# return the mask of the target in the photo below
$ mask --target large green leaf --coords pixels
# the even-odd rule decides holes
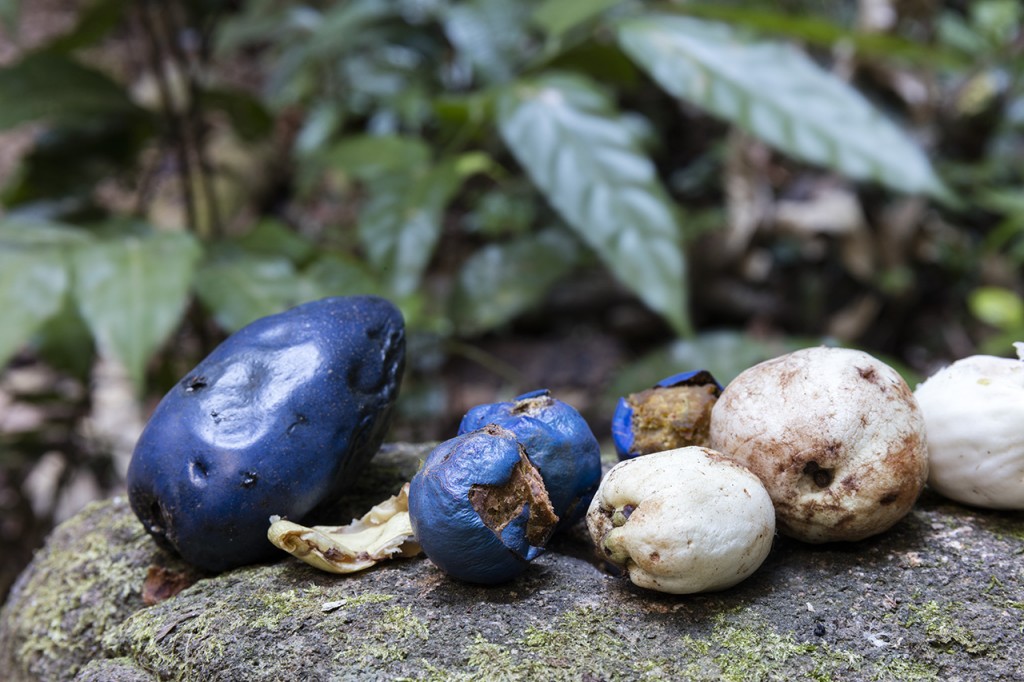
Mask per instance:
[[[389,285],[391,294],[399,298],[412,294],[419,285],[426,267],[433,256],[441,231],[444,209],[459,186],[462,176],[454,160],[433,166],[407,169],[370,184],[371,196],[360,214],[358,232],[361,244],[375,269]]]
[[[970,67],[969,62],[953,51],[890,33],[864,31],[845,27],[813,13],[790,11],[776,7],[735,4],[687,2],[684,10],[687,15],[720,21],[736,26],[746,27],[761,33],[772,34],[829,49],[839,44],[850,45],[858,55],[873,56],[890,61],[901,61],[930,67],[941,66],[951,68]]]
[[[74,249],[74,295],[79,309],[97,341],[99,351],[120,361],[139,389],[144,385],[146,365],[150,357],[176,328],[187,304],[194,268],[201,251],[199,244],[189,234],[146,232],[118,235]]]
[[[817,66],[804,53],[785,43],[752,40],[726,24],[679,16],[647,15],[626,20],[619,25],[618,38],[622,47],[665,90],[727,120],[796,159],[826,166],[854,179],[876,181],[899,191],[946,197],[946,191],[919,146],[844,81]]]
[[[60,310],[69,282],[68,264],[62,230],[48,226],[20,225],[7,221],[0,224],[0,308],[3,322],[0,326],[0,368],[28,342],[42,325]]]
[[[689,332],[686,302],[685,264],[673,205],[657,177],[653,162],[643,153],[634,128],[624,123],[610,101],[591,81],[577,76],[555,74],[517,83],[503,91],[499,106],[500,132],[506,144],[540,190],[570,226],[591,246],[618,278],[681,333]]]
[[[44,51],[30,54],[17,63],[0,70],[0,131],[31,121],[77,123],[88,117],[116,114],[136,113],[138,110],[121,87],[104,74],[80,64],[67,55]]]
[[[578,256],[576,243],[566,235],[556,230],[550,230],[537,235],[530,235],[508,243],[492,244],[474,253],[460,271],[451,313],[462,333],[479,333],[497,327],[536,304],[560,278],[574,266]]]
[[[200,299],[223,330],[232,332],[261,317],[280,312],[311,297],[307,287],[300,279],[291,261],[286,258],[261,255],[239,251],[230,253],[223,253],[203,264],[196,273],[195,288]]]

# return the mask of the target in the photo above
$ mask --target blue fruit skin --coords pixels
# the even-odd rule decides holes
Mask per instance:
[[[488,585],[506,582],[523,573],[530,561],[542,552],[542,545],[532,545],[526,538],[526,525],[531,510],[526,504],[519,516],[505,527],[500,536],[488,527],[470,501],[470,492],[474,485],[500,485],[510,481],[515,465],[520,461],[521,447],[513,433],[497,427],[491,427],[463,434],[440,444],[430,453],[409,485],[409,512],[413,531],[424,552],[433,563],[453,577],[469,582]]]
[[[274,557],[279,552],[265,539],[270,516],[276,514],[298,522],[314,508],[338,494],[379,448],[388,427],[404,366],[405,346],[403,316],[390,302],[375,296],[325,298],[255,321],[228,338],[163,397],[137,442],[127,474],[128,495],[133,510],[156,541],[203,570],[216,572]]]
[[[639,454],[633,451],[634,434],[633,429],[633,410],[626,398],[621,397],[618,401],[612,420],[611,427],[613,442],[620,460],[635,458]],[[720,392],[723,388],[708,370],[694,370],[669,376],[657,382],[654,388],[670,388],[678,386],[694,385],[699,386],[714,384]]]
[[[542,476],[553,508],[560,519],[557,530],[562,530],[578,521],[586,512],[600,482],[601,475],[600,446],[585,420],[573,407],[552,397],[546,388],[519,395],[512,402],[499,402],[473,407],[464,417],[459,428],[460,434],[479,429],[491,422],[513,432]]]

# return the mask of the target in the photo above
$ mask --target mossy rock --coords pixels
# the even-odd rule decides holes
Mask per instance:
[[[711,595],[669,596],[641,590],[599,569],[581,527],[562,538],[523,576],[510,584],[486,588],[453,582],[424,559],[401,560],[349,577],[321,573],[291,558],[199,579],[173,597],[146,607],[142,588],[154,565],[172,576],[189,576],[185,566],[155,547],[122,498],[95,504],[57,529],[18,582],[0,616],[0,668],[6,680],[149,682],[179,680],[526,679],[553,680],[711,679],[1024,680],[1024,515],[971,510],[926,494],[912,513],[888,533],[855,544],[811,546],[779,537],[768,560],[750,579],[727,591]],[[427,446],[392,446],[376,458],[363,484],[337,513],[345,521],[390,494],[413,473]]]

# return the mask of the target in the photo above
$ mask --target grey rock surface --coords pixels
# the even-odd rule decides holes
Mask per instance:
[[[197,576],[150,541],[123,498],[96,503],[57,529],[18,582],[0,616],[0,668],[4,680],[104,682],[415,679],[458,680],[808,679],[827,680],[1024,680],[1024,514],[967,509],[926,492],[910,515],[887,533],[855,544],[813,546],[778,537],[767,561],[751,578],[726,592],[674,597],[640,590],[600,569],[582,526],[556,541],[523,577],[507,585],[484,588],[452,581],[425,559],[401,560],[350,576],[323,574],[291,558],[211,576]],[[375,459],[361,485],[334,514],[346,521],[392,493],[413,474],[428,446],[390,446]],[[148,607],[142,598],[148,574],[151,584],[192,583],[176,595]]]

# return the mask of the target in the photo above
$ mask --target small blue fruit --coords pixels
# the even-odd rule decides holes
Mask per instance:
[[[492,422],[513,432],[542,476],[554,511],[561,519],[558,529],[563,529],[581,519],[586,512],[600,482],[601,468],[599,444],[585,420],[573,407],[552,397],[546,388],[519,395],[512,402],[500,402],[473,407],[464,417],[459,428],[459,434],[479,429]]]
[[[643,455],[695,445],[709,448],[710,438],[709,430],[711,410],[723,388],[707,370],[698,370],[676,374],[659,381],[653,388],[619,399],[612,421],[613,441],[620,459],[627,459]]]
[[[312,509],[336,496],[378,449],[388,428],[404,364],[404,324],[400,312],[389,302],[375,296],[324,298],[251,323],[228,338],[163,397],[137,442],[127,475],[128,496],[133,510],[156,541],[203,570],[218,571],[274,557],[278,551],[267,540],[268,518],[275,514],[300,522]]]
[[[530,561],[541,553],[558,520],[553,510],[540,474],[513,433],[499,426],[488,425],[482,429],[463,434],[440,444],[428,455],[421,470],[412,479],[409,490],[409,512],[413,531],[423,551],[432,562],[453,577],[473,583],[496,584],[510,580],[524,571]]]

